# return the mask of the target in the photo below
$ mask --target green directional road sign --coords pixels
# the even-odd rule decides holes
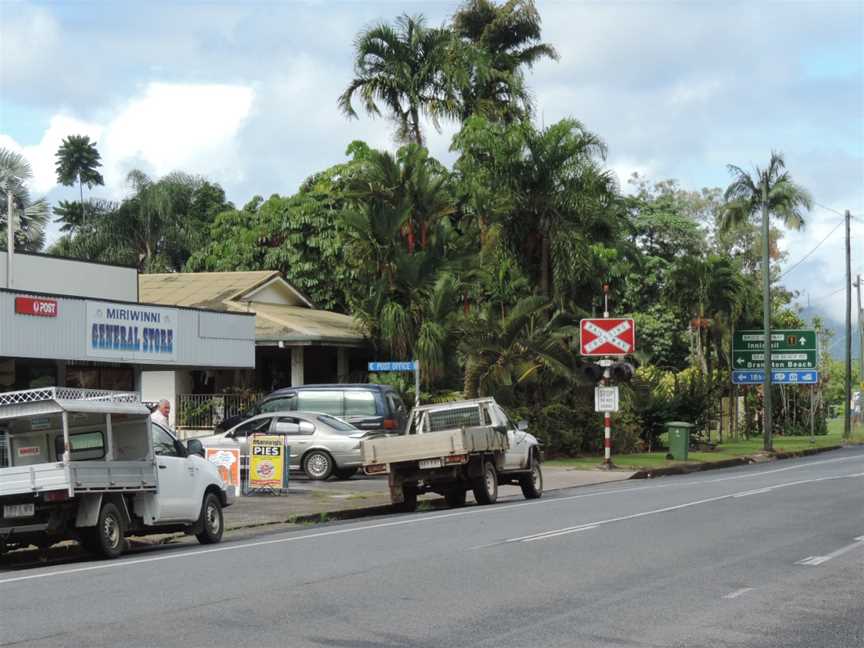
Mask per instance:
[[[800,330],[775,330],[771,332],[772,365],[774,370],[791,369],[816,369],[818,360],[816,331],[811,329]],[[733,368],[737,370],[764,369],[764,333],[758,330],[736,331],[733,337]]]

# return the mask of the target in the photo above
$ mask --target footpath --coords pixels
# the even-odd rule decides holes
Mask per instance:
[[[282,495],[254,495],[239,497],[224,513],[226,532],[230,532],[283,524],[311,523],[392,513],[386,478],[373,478],[357,476],[349,480],[317,482],[298,476],[289,483],[288,491]],[[544,466],[544,491],[549,491],[600,484],[630,479],[635,472],[574,469],[572,468]],[[419,498],[419,509],[446,506],[441,496],[431,494]],[[501,486],[498,499],[522,498],[521,490],[515,486]],[[474,499],[469,492],[468,503]]]

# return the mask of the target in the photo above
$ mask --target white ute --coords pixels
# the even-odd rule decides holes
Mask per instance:
[[[492,397],[416,407],[411,412],[407,435],[361,440],[362,468],[367,475],[388,475],[392,503],[405,510],[415,510],[418,495],[427,492],[443,494],[449,506],[456,507],[465,505],[467,489],[472,491],[478,504],[491,504],[497,501],[498,485],[509,484],[519,485],[526,499],[540,498],[543,488],[542,455],[537,438],[527,432],[527,423],[514,425]]]
[[[33,544],[43,548],[65,539],[76,539],[88,550],[109,558],[118,556],[126,549],[126,536],[180,531],[196,535],[201,544],[219,543],[223,532],[222,508],[233,502],[233,491],[225,486],[216,466],[204,459],[201,444],[192,439],[185,447],[167,430],[150,419],[148,408],[132,393],[52,387],[0,394],[0,552]]]

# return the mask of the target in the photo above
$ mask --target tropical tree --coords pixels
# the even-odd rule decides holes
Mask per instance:
[[[510,0],[499,5],[490,0],[467,0],[452,17],[452,29],[460,40],[475,49],[475,55],[461,57],[461,70],[451,68],[450,73],[458,81],[462,122],[472,115],[481,115],[490,119],[502,119],[509,121],[528,117],[531,112],[530,94],[524,84],[524,68],[530,68],[544,58],[557,60],[558,55],[554,47],[541,41],[541,19],[533,0]]]
[[[505,403],[512,402],[515,391],[520,387],[539,383],[546,373],[572,383],[578,379],[577,361],[571,346],[572,339],[578,335],[575,318],[563,311],[554,311],[552,305],[541,296],[521,298],[503,318],[492,304],[464,322],[460,330],[460,350],[464,358],[463,392],[466,398],[473,398],[479,395],[493,395]]]
[[[428,244],[430,228],[454,211],[453,198],[449,190],[450,174],[446,168],[428,154],[426,149],[413,143],[403,147],[394,155],[384,151],[371,150],[367,151],[347,185],[348,194],[351,198],[365,202],[379,201],[405,213],[405,220],[401,229],[408,253],[412,255],[416,248],[424,249]]]
[[[79,135],[70,135],[63,140],[56,154],[56,170],[58,182],[65,186],[72,186],[77,182],[79,186],[79,195],[81,204],[83,205],[83,185],[87,185],[89,190],[96,185],[104,185],[104,179],[97,169],[101,166],[100,155],[96,147],[96,142],[91,142],[89,136]]]
[[[722,228],[728,229],[757,218],[761,217],[763,310],[763,320],[765,359],[764,401],[763,412],[764,450],[772,451],[771,406],[771,348],[770,337],[771,315],[770,262],[769,236],[771,216],[781,219],[785,226],[792,229],[800,229],[804,224],[803,211],[812,208],[812,199],[806,190],[794,182],[785,168],[784,158],[780,153],[772,152],[768,166],[763,169],[756,167],[752,174],[737,166],[729,164],[728,168],[733,177],[733,181],[726,190],[724,195],[725,203],[722,210]]]
[[[26,185],[33,177],[31,165],[21,154],[0,147],[0,233],[1,231],[0,244],[6,250],[9,222],[9,206],[13,209],[14,241],[15,248],[27,251],[40,251],[44,244],[44,229],[48,219],[49,207],[44,199],[33,200]]]
[[[601,166],[606,150],[603,141],[576,120],[566,119],[540,131],[528,123],[498,124],[473,116],[455,139],[453,147],[462,154],[456,165],[470,205],[475,190],[485,196],[473,204],[495,203],[493,214],[475,213],[476,218],[493,220],[500,226],[502,242],[520,262],[526,274],[547,300],[572,294],[573,284],[596,274],[596,256],[606,253],[600,246],[615,239],[619,216],[615,211],[616,185],[613,175]],[[494,189],[495,199],[488,194],[490,187]]]
[[[429,117],[436,129],[440,129],[440,120],[458,116],[457,100],[446,75],[446,58],[451,36],[447,30],[426,27],[423,16],[410,16],[406,14],[397,18],[394,27],[383,22],[359,34],[355,42],[354,78],[339,99],[339,107],[350,119],[358,116],[351,102],[357,94],[366,112],[373,117],[386,113],[397,124],[397,140],[423,145],[421,117]]]

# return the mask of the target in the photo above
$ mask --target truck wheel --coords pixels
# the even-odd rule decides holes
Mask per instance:
[[[523,494],[526,499],[536,499],[541,497],[543,492],[543,477],[541,467],[538,460],[534,457],[532,464],[530,473],[520,476],[520,484]]]
[[[354,476],[357,472],[358,468],[344,468],[342,469],[337,469],[334,471],[337,479],[342,480],[347,480]]]
[[[303,465],[304,471],[309,478],[313,480],[323,481],[328,479],[333,474],[334,466],[332,458],[326,452],[320,451],[311,451],[304,459]]]
[[[472,490],[477,503],[482,505],[493,504],[497,501],[498,489],[498,485],[497,472],[494,463],[490,461],[485,461],[481,477],[475,479]]]
[[[203,500],[202,508],[197,528],[201,530],[195,534],[200,544],[215,544],[220,542],[223,534],[223,519],[222,506],[218,496],[211,492],[206,494]]]
[[[82,529],[82,545],[89,551],[101,555],[106,558],[115,558],[121,555],[126,549],[125,533],[126,529],[125,520],[115,505],[109,501],[102,505],[98,518],[97,525],[93,528]]]
[[[457,508],[465,506],[467,493],[465,489],[460,487],[459,487],[445,491],[444,495],[446,503],[452,508]]]
[[[396,505],[396,509],[402,512],[413,512],[417,510],[418,492],[414,485],[403,484],[402,489],[403,497],[403,501]]]

